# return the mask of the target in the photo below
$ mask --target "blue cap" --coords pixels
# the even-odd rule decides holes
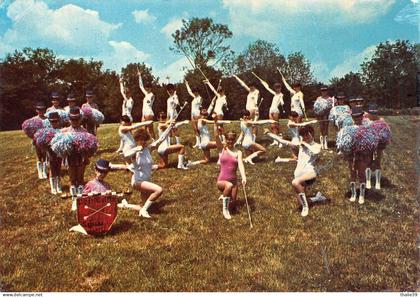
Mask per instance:
[[[59,112],[50,112],[48,115],[48,119],[51,120],[59,120],[60,118],[59,114],[57,113]]]
[[[336,96],[334,97],[337,99],[345,99],[346,97],[344,93],[345,92],[338,92]]]
[[[35,108],[38,109],[46,109],[46,106],[44,102],[40,101],[36,103]]]
[[[80,108],[78,107],[73,107],[71,108],[70,109],[69,114],[69,118],[72,119],[79,119],[83,116],[82,115],[80,112]]]
[[[72,93],[71,93],[67,95],[67,101],[75,101],[76,99],[74,94]]]
[[[108,172],[110,169],[109,165],[109,161],[103,159],[99,159],[96,163],[95,165],[95,169],[100,172]]]
[[[87,90],[86,93],[85,97],[86,95],[86,97],[90,97],[94,96],[94,92],[91,90]]]
[[[378,114],[378,105],[375,103],[370,103],[368,107],[368,113],[375,115]]]
[[[354,107],[353,109],[352,107],[351,113],[352,117],[356,117],[361,116],[364,114],[363,109],[359,107]]]
[[[51,96],[53,99],[58,98],[60,97],[59,93],[54,91],[54,92],[51,93]]]

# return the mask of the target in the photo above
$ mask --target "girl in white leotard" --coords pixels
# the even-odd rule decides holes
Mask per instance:
[[[138,71],[139,85],[140,89],[144,95],[142,110],[142,121],[153,121],[154,118],[153,105],[155,98],[150,85],[144,85],[143,82],[140,71]],[[155,138],[155,134],[152,123],[151,124],[147,126],[149,133],[153,139]]]
[[[198,127],[200,135],[200,141],[199,148],[203,151],[204,159],[196,161],[189,163],[189,166],[192,166],[200,164],[208,164],[210,161],[211,149],[216,149],[217,145],[216,141],[213,141],[212,142],[208,124],[211,123],[216,123],[211,120],[207,120],[208,114],[207,110],[203,108],[200,113],[200,117],[198,121]],[[227,123],[231,122],[222,120],[217,122],[221,124]],[[216,134],[215,137],[219,137]]]
[[[214,114],[219,123],[222,119],[223,121],[224,115],[223,108],[227,107],[227,99],[223,89],[219,84],[217,91],[214,87],[208,80],[204,80],[205,84],[207,84],[212,91],[216,96],[216,100],[212,102],[209,108],[209,110],[214,108],[212,115]],[[221,138],[224,142],[223,126],[221,123],[219,126]]]
[[[168,158],[170,154],[174,153],[178,153],[178,162],[177,169],[189,169],[184,165],[185,159],[185,153],[186,153],[184,145],[180,144],[171,145],[170,141],[170,137],[167,137],[159,146],[157,150],[159,155],[160,160],[159,169],[167,168],[169,166],[169,162]],[[158,129],[159,137],[161,137],[164,132],[168,127],[168,124],[165,112],[161,112],[159,115],[159,120]],[[182,122],[175,125],[174,127],[177,127],[177,125],[186,122]]]
[[[130,118],[126,115],[125,115],[121,117],[121,125],[119,126],[118,133],[120,137],[121,144],[120,148],[123,155],[123,156],[127,158],[127,162],[129,160],[128,156],[133,148],[136,147],[136,143],[134,139],[131,131],[132,131],[141,127],[149,125],[153,123],[153,121],[149,121],[143,122],[136,124],[132,125]]]
[[[244,160],[244,162],[249,164],[254,165],[253,160],[256,157],[262,154],[266,153],[266,149],[261,145],[253,141],[253,126],[261,124],[266,124],[274,122],[273,120],[265,120],[255,121],[251,120],[250,112],[244,109],[242,119],[240,123],[241,132],[235,145],[243,144],[241,146],[245,149],[247,156]]]
[[[301,216],[308,216],[309,208],[305,193],[306,187],[314,181],[317,175],[315,167],[315,163],[321,150],[321,145],[314,141],[314,130],[312,126],[309,125],[299,128],[299,133],[303,139],[296,144],[285,140],[278,136],[268,132],[267,135],[285,145],[298,148],[298,154],[297,165],[294,174],[294,179],[291,183],[297,194],[298,201],[302,206]]]
[[[148,145],[147,143],[150,139],[150,136],[147,131],[142,129],[135,131],[134,138],[139,145],[131,150],[129,156],[134,156],[133,164],[127,165],[123,165],[109,164],[114,169],[129,169],[133,174],[131,181],[132,188],[140,191],[142,199],[146,200],[139,212],[139,216],[147,218],[151,218],[148,212],[149,207],[162,195],[163,191],[161,187],[151,181],[152,170],[156,168],[153,164],[153,160],[151,155],[151,151],[157,148],[168,136],[174,126],[172,122],[165,131],[159,138],[159,139]]]
[[[197,122],[200,117],[200,112],[202,105],[202,98],[199,93],[197,89],[192,90],[190,86],[189,85],[188,81],[185,80],[185,84],[188,92],[189,94],[193,99],[191,103],[191,121],[195,134],[196,142],[193,148],[198,147],[200,143],[200,136],[199,131],[197,126]]]

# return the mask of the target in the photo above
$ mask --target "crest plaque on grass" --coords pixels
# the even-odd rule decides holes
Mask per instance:
[[[117,195],[109,194],[100,194],[93,196],[84,196],[81,198],[77,199],[77,218],[80,225],[85,229],[88,234],[95,235],[102,235],[107,233],[111,228],[117,217],[117,207],[118,199]]]

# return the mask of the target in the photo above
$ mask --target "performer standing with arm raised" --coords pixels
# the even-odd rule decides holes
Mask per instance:
[[[154,118],[153,105],[155,98],[154,94],[152,93],[151,86],[149,85],[145,85],[144,86],[142,78],[141,73],[138,69],[138,73],[139,85],[140,89],[144,95],[142,110],[142,121],[153,121]],[[154,138],[155,140],[155,134],[153,126],[153,123],[149,125],[148,124],[147,128],[153,140]]]
[[[178,97],[176,93],[175,86],[172,84],[168,84],[166,87],[167,92],[169,96],[167,100],[167,119],[171,121],[177,118],[178,114],[177,109],[180,105]],[[174,127],[172,130],[173,135],[174,135],[176,140],[176,144],[181,144],[181,140],[179,136],[179,132],[177,128]]]
[[[305,119],[306,117],[305,108],[304,99],[303,101],[304,95],[301,90],[301,83],[294,83],[292,88],[287,82],[282,73],[280,72],[282,79],[283,82],[286,87],[291,94],[292,95],[291,100],[291,111],[296,111],[301,119],[305,114]]]
[[[222,87],[220,85],[217,90],[214,87],[210,82],[210,81],[206,79],[204,81],[209,87],[216,96],[217,97],[214,105],[214,109],[215,119],[219,120],[223,120],[224,116],[223,108],[227,106],[227,101],[225,93]],[[221,125],[220,127],[221,131],[220,136],[223,142],[224,138],[223,131],[223,126]]]
[[[134,101],[131,96],[131,93],[129,89],[124,87],[124,85],[122,77],[120,77],[119,80],[120,88],[120,92],[123,98],[122,109],[122,117],[125,116],[129,117],[130,125],[132,121],[133,123],[132,111],[134,103]],[[123,140],[121,139],[119,148],[117,149],[116,153],[121,153],[123,149]]]
[[[198,121],[200,117],[200,111],[202,107],[202,98],[199,93],[197,89],[191,89],[190,85],[189,85],[188,81],[185,80],[185,84],[188,92],[189,94],[193,99],[191,103],[191,121],[195,134],[196,142],[194,146],[192,147],[194,148],[198,147],[200,143],[200,135],[199,130],[197,126]]]

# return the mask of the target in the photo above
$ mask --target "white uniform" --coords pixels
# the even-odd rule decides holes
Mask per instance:
[[[240,122],[240,127],[242,134],[243,132],[244,137],[242,142],[242,146],[246,149],[247,149],[251,146],[250,145],[254,143],[253,138],[252,130],[252,126],[247,126],[247,124],[243,121]]]
[[[294,172],[294,177],[297,178],[305,174],[312,173],[316,175],[315,166],[315,162],[321,150],[321,145],[317,143],[313,142],[310,145],[309,143],[310,149],[303,145],[300,146],[298,155],[297,166]]]
[[[122,108],[122,114],[123,116],[126,115],[130,118],[131,121],[133,121],[132,112],[134,102],[132,98],[131,97],[126,100],[123,101]]]
[[[216,113],[216,115],[219,115],[224,116],[223,107],[227,105],[227,103],[226,96],[224,95],[222,96],[217,96],[216,103],[215,101],[214,113]]]
[[[269,113],[280,113],[278,106],[280,105],[284,106],[283,95],[282,93],[277,94],[277,92],[273,97],[271,107],[270,105]]]
[[[300,117],[304,115],[303,111],[305,108],[303,98],[303,94],[301,91],[297,92],[287,83],[285,79],[282,79],[286,87],[292,95],[291,100],[291,111],[294,111],[298,113]]]
[[[154,116],[153,107],[153,105],[155,98],[153,93],[149,93],[144,97],[143,102],[142,113],[143,117],[146,116]]]
[[[300,143],[299,134],[299,128],[297,127],[291,127],[290,124],[296,124],[293,121],[289,120],[287,125],[289,129],[289,132],[291,136],[291,141],[294,145],[298,145]]]
[[[193,117],[197,117],[200,116],[200,112],[202,105],[202,100],[201,96],[197,96],[196,98],[195,96],[191,103],[191,119],[193,119]]]
[[[256,90],[252,91],[249,92],[247,96],[246,109],[251,112],[251,111],[259,109],[258,108],[258,104],[259,92],[256,88]]]
[[[157,150],[157,151],[160,155],[164,155],[165,152],[167,148],[171,145],[170,142],[170,137],[166,137],[163,141],[159,146]],[[163,132],[161,128],[158,128],[159,137],[161,137],[164,132],[164,129]]]
[[[144,181],[150,181],[152,172],[153,160],[149,149],[147,147],[142,150],[136,153],[136,155],[135,159],[133,163],[129,165],[129,170],[133,172],[131,183],[133,185],[136,183]]]
[[[136,143],[131,132],[122,133],[119,129],[118,133],[120,137],[121,141],[121,151],[122,151],[124,156],[127,155],[132,148],[136,147]]]
[[[203,123],[203,121],[199,121],[198,123],[198,127],[200,135],[200,148],[202,149],[206,149],[207,146],[211,139],[209,129],[207,124]]]
[[[180,105],[179,104],[178,96],[175,93],[167,99],[167,118],[170,120],[176,119],[177,115],[176,107]]]

